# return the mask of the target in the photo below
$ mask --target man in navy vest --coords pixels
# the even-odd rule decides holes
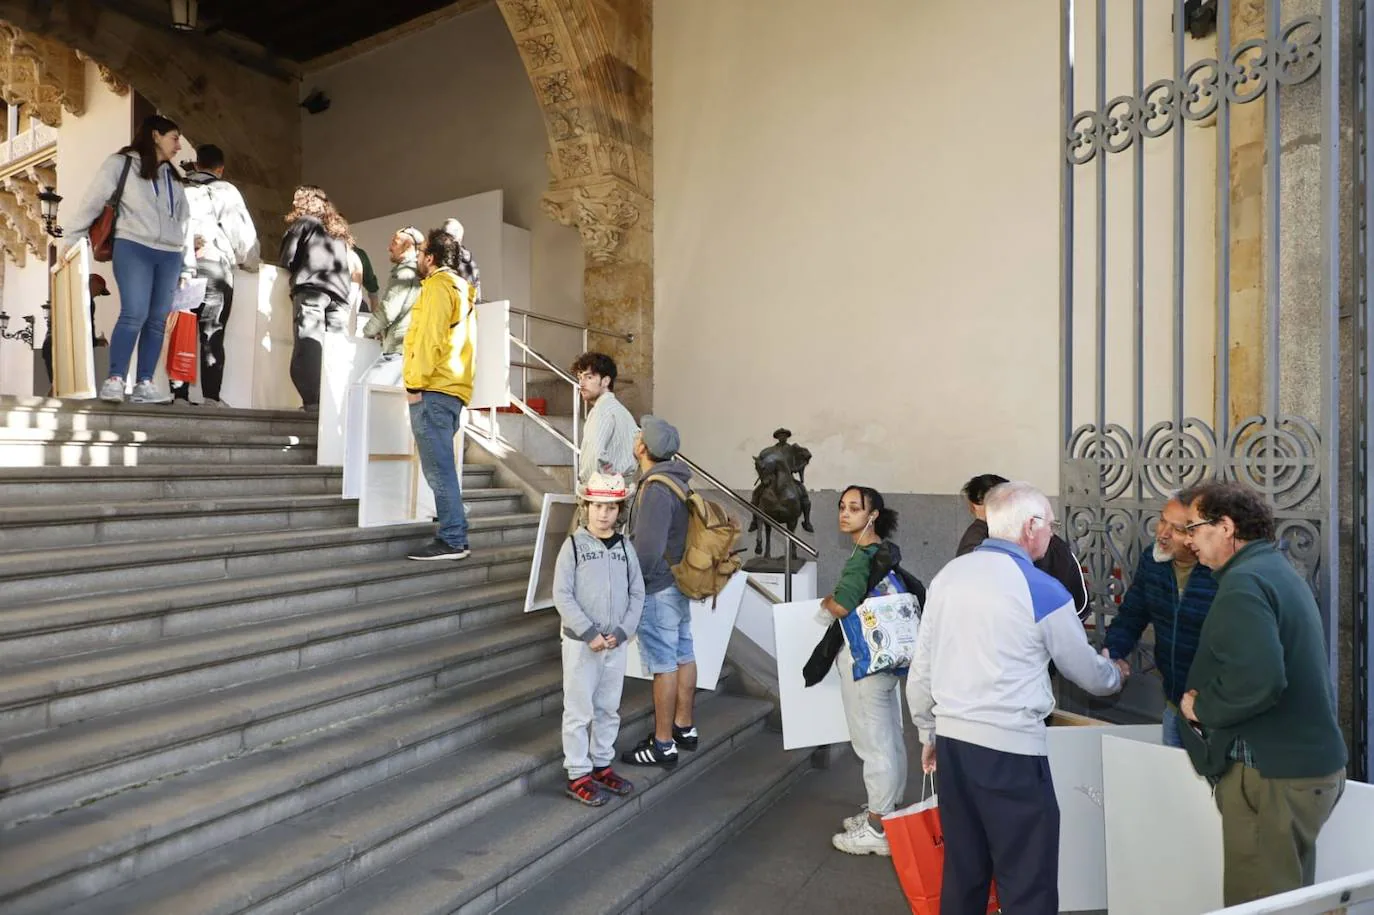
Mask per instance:
[[[1216,591],[1216,583],[1209,568],[1200,565],[1187,540],[1188,509],[1176,498],[1171,498],[1162,509],[1152,549],[1143,553],[1131,583],[1107,631],[1104,648],[1112,659],[1124,661],[1137,645],[1147,625],[1154,625],[1154,660],[1161,675],[1166,703],[1162,725],[1162,741],[1166,746],[1183,747],[1179,729],[1179,704],[1197,648],[1202,627]]]

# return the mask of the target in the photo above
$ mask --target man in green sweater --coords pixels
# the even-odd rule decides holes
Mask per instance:
[[[1184,491],[1179,499],[1189,506],[1188,538],[1200,561],[1214,571],[1218,584],[1179,708],[1191,725],[1180,731],[1196,771],[1212,780],[1223,826],[1224,902],[1227,907],[1314,884],[1317,836],[1343,792],[1347,752],[1338,723],[1320,615],[1311,589],[1274,546],[1275,526],[1271,510],[1258,493],[1236,482],[1208,482]]]

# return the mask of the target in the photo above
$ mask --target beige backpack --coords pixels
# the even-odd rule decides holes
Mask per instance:
[[[650,484],[657,482],[667,487],[687,507],[688,523],[682,561],[670,567],[678,588],[687,598],[697,600],[718,595],[742,564],[734,546],[741,536],[741,527],[734,517],[720,505],[690,490],[685,492],[673,479],[659,475],[652,475],[641,481],[640,494]]]

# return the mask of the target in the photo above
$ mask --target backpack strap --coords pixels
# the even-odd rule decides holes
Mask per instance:
[[[125,161],[120,178],[112,195],[106,203],[117,211],[122,198],[132,164],[132,157],[125,155]]]

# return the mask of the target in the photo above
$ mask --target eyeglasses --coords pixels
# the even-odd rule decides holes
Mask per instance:
[[[1190,533],[1199,527],[1213,525],[1218,523],[1220,519],[1216,519],[1214,520],[1201,520],[1194,522],[1192,522],[1184,526],[1184,531]]]
[[[1031,516],[1036,520],[1038,520],[1047,525],[1053,533],[1059,533],[1062,529],[1062,522],[1055,520],[1048,520],[1041,516]]]

